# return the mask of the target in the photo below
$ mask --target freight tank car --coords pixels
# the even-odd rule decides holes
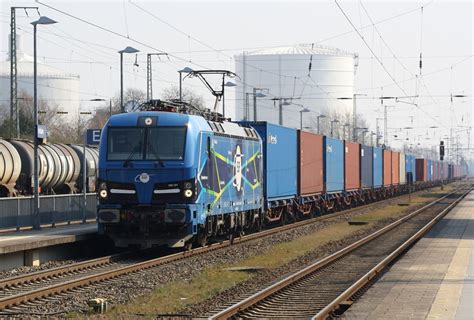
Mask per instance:
[[[16,193],[15,186],[21,172],[21,161],[20,156],[18,152],[11,143],[5,140],[0,140],[0,197],[14,196]]]
[[[206,121],[202,116],[155,111],[113,115],[102,130],[99,157],[98,193],[99,197],[98,214],[99,232],[110,236],[117,246],[138,246],[143,248],[158,245],[177,247],[188,246],[194,241],[204,245],[208,238],[229,233],[234,234],[246,228],[258,227],[261,223],[261,212],[263,204],[262,175],[262,144],[257,132],[251,128],[245,128],[234,123]],[[267,148],[271,148],[275,143],[272,137],[267,143]],[[275,192],[287,192],[277,188]]]

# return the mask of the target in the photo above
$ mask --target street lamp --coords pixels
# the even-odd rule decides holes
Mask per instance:
[[[128,54],[132,53],[136,53],[140,51],[130,46],[127,46],[125,49],[118,51],[120,55],[120,79],[121,95],[120,99],[121,113],[124,113],[123,94],[123,53],[128,53]]]
[[[368,130],[368,128],[366,127],[355,127],[354,130],[356,133],[356,140],[353,142],[357,142],[358,141],[357,136],[357,130]]]
[[[346,126],[347,128],[351,125],[349,123],[345,123],[343,126],[343,139],[346,139]]]
[[[193,69],[189,68],[190,67],[186,67],[181,70],[178,71],[179,75],[179,101],[182,102],[182,73],[189,73],[193,72]]]
[[[37,25],[46,25],[58,23],[56,21],[42,15],[38,20],[31,23],[34,28],[34,135],[33,139],[34,143],[34,208],[33,229],[40,229],[40,220],[39,211],[40,207],[39,196],[39,170],[38,147],[38,112],[37,89]]]
[[[232,82],[229,81],[224,84],[223,83],[222,89],[222,101],[223,115],[225,118],[225,92],[224,87],[236,87],[236,84]],[[223,76],[223,81],[224,83],[224,77],[226,76]]]
[[[254,121],[257,121],[257,98],[267,97],[266,96],[263,92],[256,92],[259,91],[267,91],[270,89],[264,88],[258,88],[254,87],[253,90],[253,115]]]
[[[93,98],[95,99],[91,99],[88,101],[97,102],[104,102],[108,100],[101,98]],[[113,100],[109,99],[109,117],[111,117],[112,113],[112,101]]]
[[[303,128],[303,113],[306,112],[310,112],[310,110],[306,108],[304,108],[298,112],[300,112],[300,130],[304,129]]]
[[[319,135],[320,131],[320,118],[326,118],[326,115],[322,114],[320,115],[318,115],[317,118],[317,132]]]
[[[333,137],[333,133],[334,123],[339,123],[339,120],[335,119],[336,120],[331,120],[331,129],[330,127],[331,131],[330,129],[331,133],[331,137]]]
[[[358,94],[354,93],[352,97],[341,97],[336,99],[341,100],[353,100],[353,112],[352,110],[353,116],[353,128],[355,128],[357,125],[357,114],[356,101],[356,97],[359,96],[368,96],[365,94]],[[356,133],[354,129],[353,133],[353,141],[357,140],[356,139]]]

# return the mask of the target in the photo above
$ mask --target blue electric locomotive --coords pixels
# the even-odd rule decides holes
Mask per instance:
[[[194,241],[205,244],[208,238],[222,234],[232,234],[261,224],[263,200],[262,181],[262,146],[260,138],[254,129],[242,127],[235,123],[208,121],[201,116],[169,112],[148,111],[113,115],[103,129],[101,137],[98,179],[98,214],[99,232],[110,236],[117,246],[138,246],[144,248],[160,245],[175,247],[187,246]]]

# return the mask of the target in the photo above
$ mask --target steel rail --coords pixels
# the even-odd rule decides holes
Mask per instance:
[[[438,222],[455,206],[468,194],[473,190],[471,188],[452,203],[415,234],[407,240],[368,272],[350,287],[342,293],[334,300],[323,309],[315,315],[312,319],[317,320],[326,319],[344,302],[348,301],[355,294],[386,268],[389,264],[403,253],[405,249],[406,249],[419,239],[421,238]]]
[[[2,279],[0,279],[0,290],[14,286],[25,284],[31,282],[58,276],[67,273],[75,272],[107,264],[116,261],[118,261],[131,254],[131,252],[126,252],[97,258],[64,266],[61,266],[46,270],[39,271],[23,275]],[[387,205],[396,200],[409,195],[405,194],[395,197],[362,205],[354,208],[347,209],[337,212],[316,217],[291,224],[266,230],[240,238],[241,237],[234,239],[234,243],[242,242],[245,240],[251,240],[256,238],[256,236],[263,237],[271,235],[276,233],[311,224],[316,222],[333,218],[346,214],[362,211],[373,207]],[[230,241],[225,241],[220,244],[228,245]],[[199,249],[194,249],[191,251],[196,251]]]
[[[460,188],[440,198],[439,198],[390,224],[338,251],[330,255],[319,260],[313,264],[279,281],[264,289],[241,301],[225,309],[208,318],[210,319],[227,319],[265,299],[271,295],[285,288],[310,274],[327,266],[340,259],[365,244],[375,239],[410,219],[446,198],[465,188],[465,186]]]
[[[233,239],[211,244],[188,251],[181,252],[133,264],[100,273],[95,274],[60,283],[45,287],[6,297],[0,298],[0,310],[19,304],[36,299],[45,297],[90,284],[103,281],[133,272],[154,267],[220,249],[234,244],[246,242],[296,228],[337,217],[341,215],[362,211],[377,206],[383,206],[408,195],[404,194],[398,196],[352,208],[278,227],[272,228]],[[0,290],[29,283],[87,269],[106,265],[112,262],[122,259],[124,254],[117,254],[115,255],[107,256],[52,269],[0,280]],[[436,200],[439,201],[447,196]]]

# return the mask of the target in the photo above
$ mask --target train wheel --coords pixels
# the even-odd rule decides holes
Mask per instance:
[[[187,242],[184,246],[185,250],[187,251],[191,251],[193,246],[193,242],[191,241],[189,242]]]
[[[197,244],[201,246],[201,247],[205,247],[208,243],[208,239],[209,241],[208,235],[203,232],[201,233],[199,233],[197,237]]]

